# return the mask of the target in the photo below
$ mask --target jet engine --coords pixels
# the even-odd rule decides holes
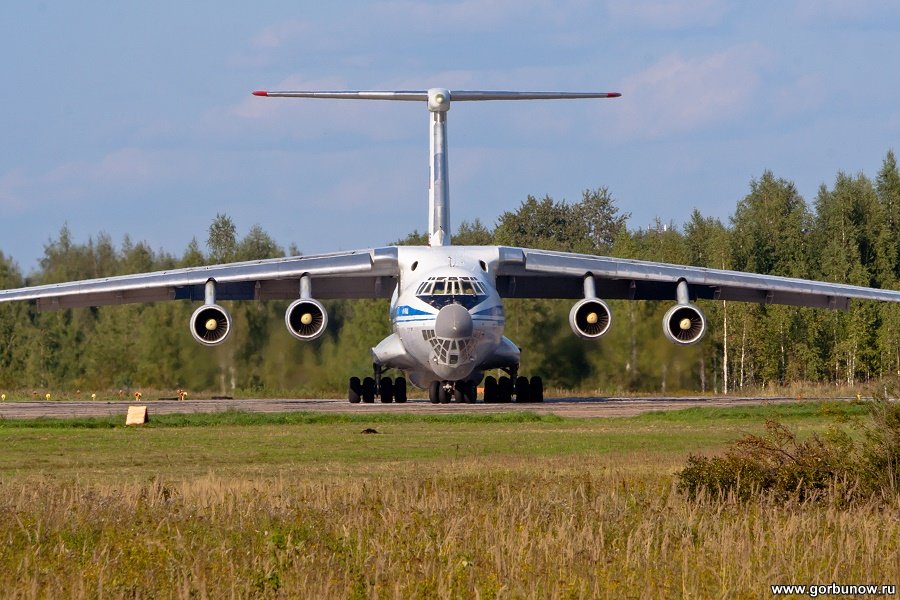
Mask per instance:
[[[583,339],[595,339],[600,337],[608,331],[611,323],[611,313],[606,303],[596,298],[586,298],[574,304],[569,315],[569,323],[574,333]]]
[[[677,304],[668,310],[663,319],[663,329],[666,337],[672,342],[679,345],[690,345],[699,342],[704,336],[706,332],[706,321],[705,316],[699,308],[692,304]]]
[[[303,341],[315,340],[323,334],[326,328],[328,320],[327,312],[321,303],[310,298],[302,298],[293,302],[287,309],[285,315],[285,323],[289,332],[296,338]]]
[[[190,319],[190,331],[196,341],[206,346],[214,346],[223,343],[231,331],[232,320],[229,313],[223,308],[216,304],[205,304],[194,311]]]

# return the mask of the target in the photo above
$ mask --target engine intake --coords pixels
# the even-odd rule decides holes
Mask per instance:
[[[601,300],[593,298],[588,298],[580,301],[573,306],[569,315],[569,323],[574,333],[583,339],[595,339],[600,337],[608,331],[611,323],[611,313],[609,307]]]
[[[201,344],[208,346],[214,346],[223,343],[231,331],[232,320],[228,312],[220,306],[215,304],[205,304],[194,311],[190,319],[190,331],[195,340]]]
[[[302,298],[293,302],[285,312],[285,324],[291,335],[298,339],[305,341],[315,340],[323,334],[326,328],[328,320],[327,312],[321,303],[315,300]]]
[[[667,311],[663,319],[663,330],[667,338],[672,342],[679,345],[690,345],[699,342],[704,336],[706,332],[706,321],[705,316],[699,308],[692,304],[680,304],[674,306]]]

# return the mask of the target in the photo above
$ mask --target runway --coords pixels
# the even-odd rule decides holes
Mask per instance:
[[[10,419],[96,417],[122,415],[123,421],[130,405],[147,405],[150,416],[168,414],[212,413],[229,410],[266,413],[276,413],[306,411],[311,412],[364,414],[368,413],[477,414],[527,411],[543,414],[553,414],[564,417],[593,418],[631,416],[650,411],[682,409],[692,407],[723,407],[769,403],[789,403],[797,400],[789,397],[743,397],[739,398],[703,397],[569,397],[565,398],[547,398],[544,403],[477,404],[432,404],[426,400],[412,399],[404,404],[351,404],[345,399],[244,399],[224,400],[192,399],[183,401],[171,400],[117,401],[36,401],[0,403],[0,418]]]

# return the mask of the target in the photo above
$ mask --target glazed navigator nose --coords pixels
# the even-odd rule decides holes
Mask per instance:
[[[473,330],[473,322],[471,316],[466,308],[459,304],[453,303],[441,308],[436,318],[435,329],[436,336],[440,338],[458,339],[471,337]]]

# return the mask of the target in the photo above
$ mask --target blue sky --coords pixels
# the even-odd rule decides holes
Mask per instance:
[[[267,99],[250,96],[253,89],[422,89],[426,88],[620,91],[617,100],[455,104],[449,115],[451,223],[480,218],[489,225],[530,194],[578,201],[583,189],[608,186],[635,229],[656,219],[682,224],[694,207],[726,221],[753,179],[767,169],[795,183],[808,202],[841,171],[875,175],[888,149],[900,150],[900,3],[884,0],[791,0],[753,3],[721,0],[556,0],[316,2],[262,1],[240,8],[221,2],[4,1],[0,7],[0,132],[0,249],[27,271],[34,269],[47,241],[67,222],[78,242],[106,231],[119,243],[124,234],[179,255],[194,236],[204,243],[208,225],[217,213],[228,213],[242,234],[257,223],[284,246],[294,242],[305,253],[378,246],[426,227],[428,111],[418,104]]]

